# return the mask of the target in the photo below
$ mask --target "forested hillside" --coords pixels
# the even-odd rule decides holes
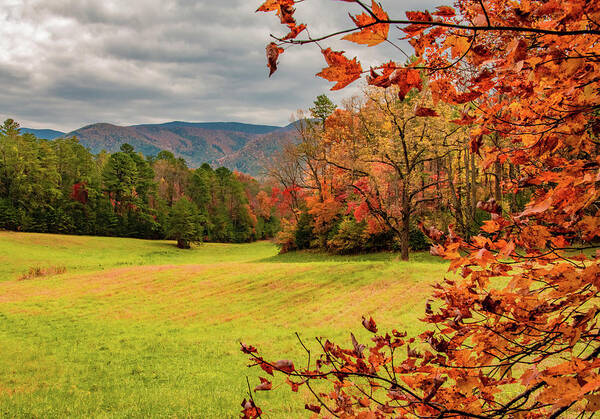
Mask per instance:
[[[29,133],[21,134],[18,123],[8,119],[0,129],[0,228],[23,231],[153,238],[176,238],[182,248],[195,241],[244,242],[271,237],[278,228],[279,223],[264,187],[251,177],[222,167],[215,170],[208,164],[203,164],[196,170],[189,169],[184,159],[175,157],[170,151],[160,151],[152,156],[145,156],[131,145],[123,143],[115,153],[100,152],[94,155],[74,138],[60,138],[52,141],[40,139]]]

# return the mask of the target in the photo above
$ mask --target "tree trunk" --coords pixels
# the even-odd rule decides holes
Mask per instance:
[[[466,214],[465,213],[466,219],[466,223],[473,220],[470,202],[471,198],[471,190],[472,186],[470,177],[469,156],[469,150],[465,148],[463,157],[464,159],[464,168],[465,190],[465,198],[464,203]]]
[[[496,160],[495,165],[495,176],[494,193],[494,197],[497,203],[501,206],[502,206],[502,175],[503,170],[502,169],[502,164]]]
[[[410,241],[410,205],[406,196],[403,196],[404,199],[402,211],[402,215],[401,238],[400,236],[401,244],[401,260],[405,261],[409,261]]]
[[[186,239],[180,238],[181,239],[177,239],[177,247],[181,249],[190,249],[190,245],[188,241]]]
[[[471,208],[471,217],[473,221],[473,225],[475,222],[476,209],[477,201],[477,170],[475,162],[475,154],[471,153],[471,162],[470,160],[471,168]]]
[[[452,156],[449,156],[447,160],[446,167],[446,171],[448,175],[448,179],[449,191],[451,196],[453,209],[454,209],[453,214],[454,218],[458,225],[462,234],[466,236],[468,232],[467,231],[466,224],[463,217],[463,209],[461,203],[461,199],[459,190],[455,187],[454,180],[453,170],[452,165]]]

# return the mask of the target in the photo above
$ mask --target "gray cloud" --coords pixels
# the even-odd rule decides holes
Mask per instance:
[[[327,91],[332,84],[313,76],[325,65],[318,48],[290,48],[282,57],[279,71],[268,80],[264,52],[269,33],[284,33],[273,14],[253,13],[261,1],[235,0],[46,0],[0,0],[0,99],[0,118],[11,117],[30,127],[69,130],[94,122],[108,122],[118,124],[152,123],[173,120],[204,121],[236,121],[285,125],[295,109],[308,107],[317,95]],[[356,11],[352,5],[328,0],[311,0],[298,5],[297,17],[301,21],[313,22],[313,34],[348,26],[347,14],[338,12],[341,7]],[[372,62],[391,56],[402,59],[398,52],[389,47],[365,49],[344,41],[335,41],[332,46]],[[382,1],[392,16],[403,16],[403,11],[430,8],[445,0]],[[328,94],[337,102],[356,91],[356,87]]]

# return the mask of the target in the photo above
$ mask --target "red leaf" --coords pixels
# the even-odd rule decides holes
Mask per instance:
[[[446,6],[439,6],[436,9],[438,10],[432,14],[440,17],[452,17],[456,15],[455,11],[452,7]]]
[[[286,381],[290,386],[292,391],[294,392],[298,392],[299,388],[304,382],[297,383],[292,381],[288,378],[286,376]]]
[[[258,365],[266,372],[271,375],[273,375],[273,367],[269,364],[263,361],[259,361]]]
[[[267,65],[270,70],[269,77],[277,70],[277,61],[280,54],[284,52],[284,49],[279,47],[273,42],[272,42],[266,46],[266,54],[268,63]]]
[[[272,383],[266,379],[262,377],[259,377],[261,384],[255,387],[254,389],[255,393],[257,391],[267,391],[272,389]]]
[[[416,116],[423,117],[435,117],[440,115],[433,109],[419,106],[418,106],[414,111]]]
[[[283,372],[290,373],[294,371],[295,369],[293,362],[289,360],[279,360],[274,363],[273,366],[277,369]]]
[[[428,11],[423,12],[419,11],[407,11],[406,14],[407,18],[412,21],[425,22],[433,21],[432,17],[431,16]]]
[[[257,351],[258,350],[254,347],[250,345],[250,346],[243,343],[239,343],[241,344],[241,350],[242,352],[247,354],[256,353]]]
[[[305,404],[305,409],[316,413],[319,414],[321,411],[321,407],[316,405],[313,405]],[[343,1],[347,1],[349,0],[345,0]]]
[[[480,154],[479,151],[483,143],[483,135],[478,135],[478,136],[471,138],[469,145],[469,146],[471,153],[475,153]]]
[[[364,327],[368,330],[373,333],[377,333],[377,327],[372,317],[371,317],[367,320],[363,315],[362,319],[362,323]]]
[[[294,25],[288,25],[290,28],[290,32],[283,38],[284,40],[291,39],[295,39],[300,33],[306,29],[306,25],[304,24],[297,25],[293,24]]]
[[[459,125],[470,125],[474,122],[476,118],[465,113],[463,113],[460,119],[449,120],[451,121],[449,122]]]

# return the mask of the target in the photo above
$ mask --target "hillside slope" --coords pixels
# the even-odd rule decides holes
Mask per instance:
[[[162,124],[147,124],[128,126],[121,126],[105,123],[92,124],[67,133],[51,130],[23,128],[22,133],[31,133],[40,138],[51,139],[74,136],[93,153],[98,153],[103,150],[110,152],[118,151],[123,143],[128,143],[145,155],[155,155],[162,150],[167,150],[185,159],[190,167],[197,167],[206,162],[214,166],[223,166],[259,177],[264,171],[264,164],[274,152],[281,149],[283,145],[296,140],[296,130],[293,123],[284,127],[248,124],[233,122],[218,122],[196,123],[174,121]]]
[[[90,125],[68,133],[66,136],[75,136],[95,154],[103,150],[112,152],[118,151],[122,143],[129,143],[137,150],[146,155],[154,155],[163,150],[171,151],[178,157],[184,158],[190,167],[197,167],[206,162],[216,165],[221,165],[248,173],[255,176],[260,174],[264,160],[285,141],[289,141],[293,129],[289,127],[282,127],[236,123],[201,123],[171,122],[164,124],[149,124],[123,127],[104,123]],[[240,153],[250,143],[251,147]]]

